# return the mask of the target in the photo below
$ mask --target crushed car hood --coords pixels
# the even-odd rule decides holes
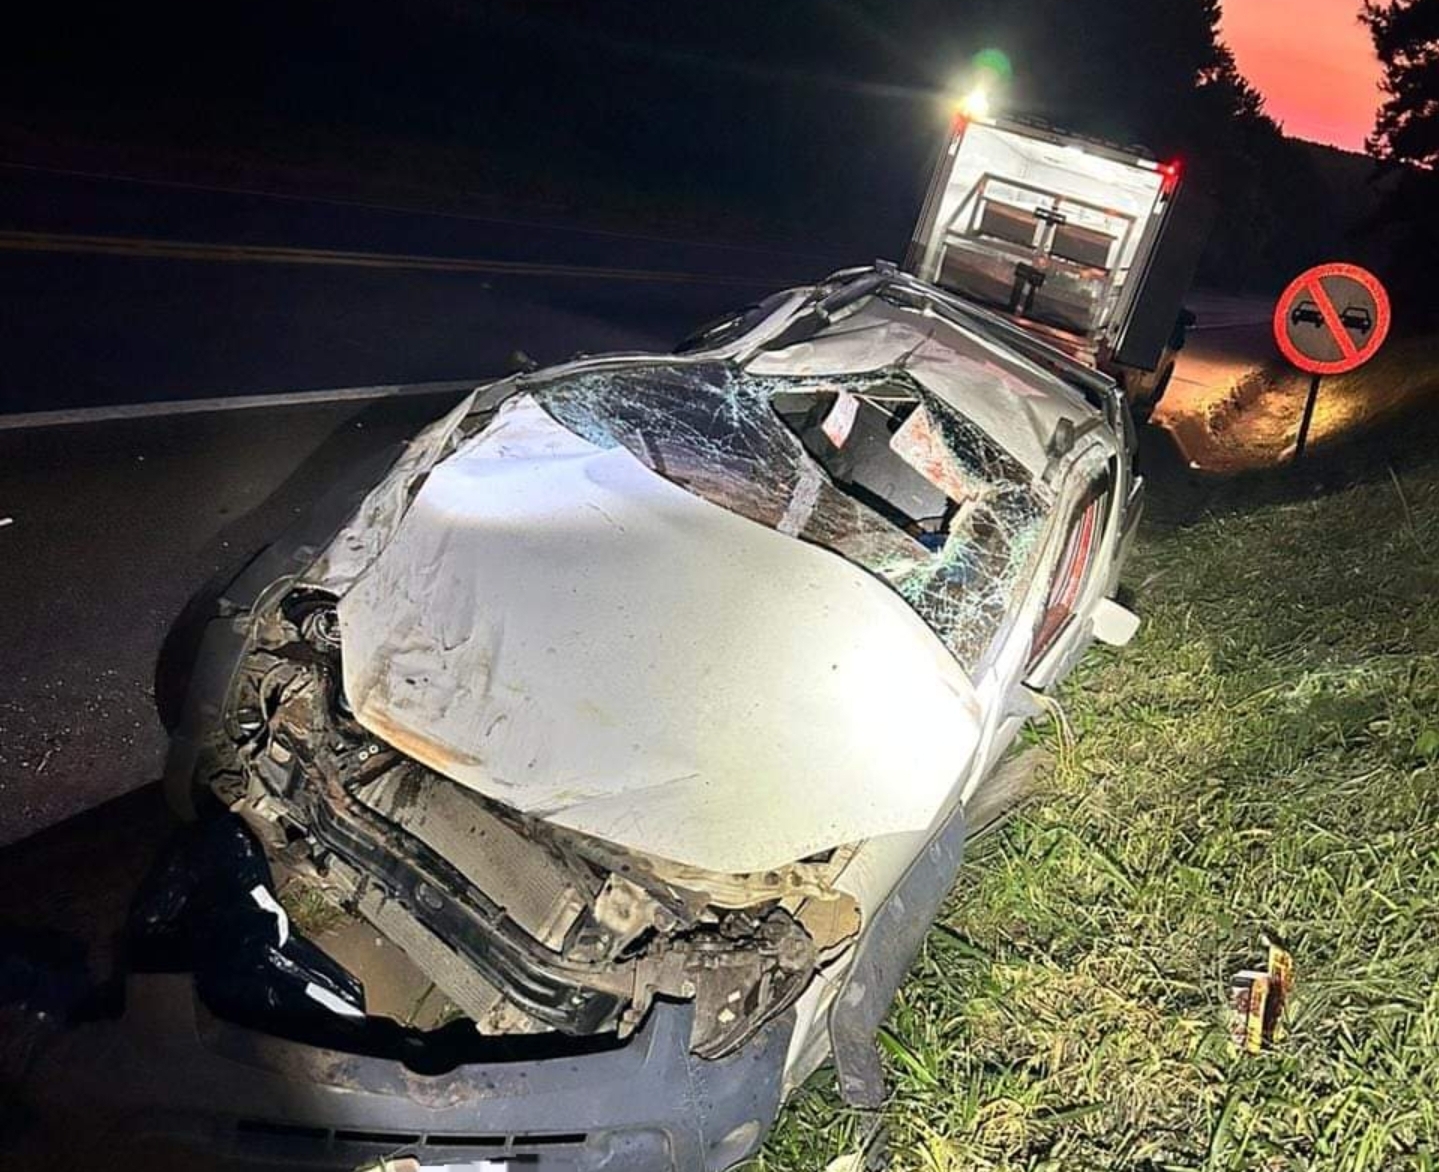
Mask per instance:
[[[735,513],[665,478],[624,446],[598,443],[561,424],[528,394],[509,399],[489,425],[438,458],[464,407],[416,444],[435,461],[397,522],[406,474],[379,487],[369,503],[393,502],[377,532],[342,535],[326,564],[343,587],[339,604],[345,692],[359,722],[376,735],[453,780],[526,813],[642,852],[722,873],[766,870],[841,844],[929,825],[950,796],[978,741],[981,715],[963,666],[899,592],[853,561]]]

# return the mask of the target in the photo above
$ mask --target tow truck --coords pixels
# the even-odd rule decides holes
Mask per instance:
[[[921,279],[1004,313],[1024,329],[1119,382],[1136,420],[1146,421],[1167,390],[1186,329],[1196,320],[1181,304],[1194,275],[1213,212],[1208,198],[1185,183],[1179,161],[1160,161],[1141,148],[1120,146],[1019,117],[1003,118],[957,113],[935,168],[903,267]]]

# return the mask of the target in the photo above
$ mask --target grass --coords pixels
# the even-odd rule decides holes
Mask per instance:
[[[292,877],[280,890],[278,898],[295,929],[308,938],[317,939],[324,936],[348,920],[347,914],[317,888],[300,878]]]
[[[1317,499],[1209,516],[1185,528],[1149,529],[1128,573],[1146,623],[1129,649],[1092,652],[1060,695],[1067,721],[1038,731],[1054,755],[1036,803],[974,850],[891,1015],[883,1041],[892,1095],[883,1113],[894,1168],[927,1169],[1427,1169],[1439,1166],[1439,608],[1439,466],[1429,464]],[[851,1149],[872,1122],[840,1105],[825,1070],[794,1098],[753,1172],[811,1172]],[[1225,1011],[1229,975],[1263,963],[1266,927],[1290,940],[1298,980],[1278,1045],[1256,1058],[1235,1053],[1227,1039]]]
[[[1431,332],[1388,340],[1372,361],[1354,372],[1325,379],[1320,390],[1326,407],[1322,415],[1316,411],[1314,441],[1320,444],[1345,438],[1358,429],[1388,422],[1398,416],[1432,404],[1439,395],[1439,336]]]

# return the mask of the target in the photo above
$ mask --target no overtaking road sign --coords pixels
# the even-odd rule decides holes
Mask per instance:
[[[1387,334],[1390,322],[1389,298],[1379,280],[1366,270],[1354,265],[1335,263],[1313,267],[1292,281],[1278,299],[1274,317],[1274,335],[1283,354],[1298,368],[1312,374],[1339,374],[1352,370],[1372,358]]]
[[[1388,296],[1380,281],[1366,270],[1352,264],[1334,263],[1313,267],[1292,280],[1277,301],[1273,321],[1274,336],[1282,353],[1295,367],[1313,375],[1297,439],[1295,459],[1303,454],[1321,375],[1351,372],[1374,356],[1388,334],[1391,314]]]

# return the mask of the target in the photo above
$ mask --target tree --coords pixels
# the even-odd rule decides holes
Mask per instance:
[[[1367,145],[1381,158],[1433,168],[1439,165],[1439,0],[1399,0],[1383,5],[1367,0],[1361,14],[1369,28],[1385,74],[1382,88],[1386,95]]]
[[[1439,204],[1439,0],[1397,0],[1383,5],[1366,0],[1361,16],[1368,25],[1384,71],[1383,90],[1387,96],[1378,113],[1368,148],[1398,174],[1382,207],[1380,221],[1368,227],[1388,236],[1394,261],[1389,278],[1397,311],[1420,325],[1439,313],[1429,292],[1433,271],[1439,264],[1439,225],[1435,224],[1434,207]]]

